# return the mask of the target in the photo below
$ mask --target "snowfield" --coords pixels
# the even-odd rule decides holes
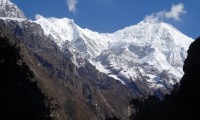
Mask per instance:
[[[76,67],[84,66],[84,59],[86,59],[100,71],[115,79],[121,81],[124,85],[132,81],[140,80],[147,83],[149,87],[154,88],[166,87],[167,88],[173,85],[180,80],[183,74],[182,68],[185,59],[187,55],[187,51],[189,46],[193,40],[182,33],[172,26],[166,23],[158,21],[151,21],[151,19],[146,19],[137,24],[112,33],[102,33],[94,32],[88,29],[84,29],[75,24],[73,20],[66,18],[59,19],[57,18],[45,18],[40,15],[36,15],[36,23],[40,24],[46,36],[50,37],[59,46],[61,50],[66,49],[70,51],[73,56],[73,62],[78,66]]]

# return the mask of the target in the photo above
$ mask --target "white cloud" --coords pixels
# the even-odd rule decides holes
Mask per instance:
[[[161,21],[167,19],[172,19],[178,21],[182,20],[181,19],[181,15],[184,14],[186,14],[186,11],[184,7],[183,3],[180,3],[176,5],[172,5],[171,10],[169,11],[162,11],[155,13],[152,14],[147,16],[146,17],[145,19],[149,21],[155,22],[157,21]]]
[[[186,14],[186,12],[183,4],[181,3],[180,3],[176,5],[172,5],[171,10],[170,11],[165,13],[165,17],[169,19],[171,18],[172,19],[176,20],[180,20],[180,16],[183,14]]]
[[[165,12],[163,11],[159,11],[161,12],[153,13],[151,15],[147,15],[145,18],[145,20],[153,22],[161,21],[165,18],[164,17]]]
[[[69,11],[74,13],[75,15],[76,10],[76,6],[78,2],[77,0],[66,0]]]

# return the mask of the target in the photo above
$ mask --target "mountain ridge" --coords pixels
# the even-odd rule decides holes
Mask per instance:
[[[73,119],[75,120],[86,119],[84,120],[104,119],[108,117],[116,116],[124,120],[126,120],[129,112],[128,105],[130,98],[143,97],[149,94],[155,94],[160,97],[170,91],[174,83],[178,82],[182,74],[182,68],[183,62],[187,54],[187,48],[192,40],[167,24],[167,27],[161,23],[155,23],[144,21],[135,25],[113,33],[102,33],[94,32],[88,29],[83,29],[75,24],[73,20],[66,18],[62,19],[56,18],[47,18],[37,15],[35,21],[13,17],[12,19],[8,16],[0,19],[0,36],[7,36],[10,40],[19,45],[22,50],[22,56],[24,56],[24,60],[33,72],[35,76],[35,80],[38,82],[38,86],[45,95],[50,99],[51,107],[56,109],[50,112],[52,116],[59,120]]]
[[[67,45],[71,51],[74,57],[74,62],[77,66],[82,65],[84,66],[84,59],[88,59],[99,71],[103,72],[116,79],[121,81],[123,83],[129,83],[138,79],[138,76],[143,77],[141,79],[146,79],[145,81],[149,84],[148,86],[155,89],[157,85],[158,88],[163,87],[169,89],[177,82],[179,81],[183,74],[182,68],[184,60],[188,54],[186,52],[190,44],[193,40],[182,33],[171,25],[160,21],[156,21],[146,20],[142,21],[135,25],[124,28],[113,33],[102,33],[94,32],[88,29],[83,29],[76,25],[73,20],[66,18],[61,19],[55,18],[45,18],[41,16],[35,22],[41,25],[46,35],[52,35],[56,43],[59,38],[64,44],[57,43],[61,48],[65,47],[65,42],[68,41],[67,43],[70,44],[71,48]],[[61,37],[55,37],[54,32],[57,36],[57,33],[61,34],[63,31],[55,32],[55,26],[66,26],[61,28],[62,30],[69,29],[70,33],[64,32]],[[147,64],[143,67],[153,67],[154,70],[158,71],[158,73],[149,73],[147,68],[142,68],[143,64]],[[49,24],[50,27],[45,27],[46,20],[52,20],[54,24]],[[78,64],[76,59],[83,59],[81,65],[79,60]],[[48,28],[53,31],[45,31]],[[166,80],[163,76],[168,76]],[[77,53],[73,53],[74,50]],[[129,69],[128,73],[126,71]],[[141,76],[140,74],[145,74]],[[61,38],[65,38],[64,40]],[[117,67],[120,65],[121,67]],[[58,22],[63,21],[60,23]]]
[[[168,88],[180,80],[180,79],[183,74],[182,68],[184,59],[186,58],[188,46],[193,40],[182,33],[172,26],[166,23],[160,21],[156,21],[152,18],[146,18],[138,24],[124,28],[113,33],[102,33],[94,32],[88,29],[87,28],[83,29],[74,23],[73,19],[63,18],[46,18],[38,14],[35,16],[36,20],[30,22],[35,22],[41,26],[46,36],[51,39],[59,46],[62,51],[67,51],[67,54],[70,53],[71,59],[76,66],[80,67],[85,65],[86,61],[88,61],[96,67],[99,71],[103,72],[109,76],[121,81],[123,85],[124,83],[129,84],[130,82],[134,82],[138,79],[144,79],[147,83],[150,88],[156,87],[157,84],[160,87]],[[16,20],[21,18],[25,20],[26,18],[22,11],[14,4],[7,0],[3,0],[1,3],[1,13],[2,19],[11,18],[16,19]],[[157,71],[157,73],[154,72],[149,74],[149,67],[153,67],[153,71]],[[16,12],[13,12],[13,9],[7,9],[5,6],[9,8],[13,7]],[[161,73],[165,76],[163,81]],[[168,79],[165,79],[166,75]]]

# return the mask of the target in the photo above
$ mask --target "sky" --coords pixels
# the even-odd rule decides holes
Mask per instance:
[[[129,26],[134,25],[138,23],[146,18],[151,17],[158,19],[171,24],[179,30],[188,36],[195,39],[200,36],[200,30],[197,28],[200,28],[200,0],[10,0],[14,3],[24,12],[27,18],[34,20],[37,13],[45,17],[52,17],[61,18],[66,17],[74,20],[77,25],[83,28],[88,28],[88,29],[102,33],[111,33]]]

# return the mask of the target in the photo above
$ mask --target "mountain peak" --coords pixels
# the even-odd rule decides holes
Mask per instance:
[[[62,49],[69,49],[73,56],[73,61],[78,67],[80,63],[84,67],[84,59],[91,61],[98,70],[105,72],[109,76],[121,81],[124,83],[134,82],[142,80],[146,85],[153,89],[162,88],[169,88],[177,82],[179,81],[183,74],[182,67],[185,59],[187,55],[187,51],[188,47],[193,40],[182,33],[171,25],[162,21],[151,19],[146,19],[141,22],[137,24],[123,29],[110,34],[94,32],[90,30],[81,28],[73,22],[73,20],[66,18],[58,19],[60,18],[45,18],[39,15],[38,15],[35,22],[40,24],[46,36],[52,37],[54,41]]]
[[[76,37],[78,33],[77,31],[78,27],[74,22],[73,19],[63,18],[53,18],[55,17],[46,18],[40,15],[36,15],[35,18],[36,19],[35,22],[39,24],[40,24],[44,31],[44,33],[45,35],[50,37],[55,40],[55,44],[56,42],[60,47],[64,44],[67,39],[67,41],[71,41],[76,38],[73,37]]]
[[[24,15],[23,11],[21,11],[18,7],[18,6],[11,2],[9,1],[11,0],[0,0],[0,17],[7,18],[19,18],[26,19],[25,15]]]
[[[40,19],[44,19],[54,21],[60,20],[60,21],[64,20],[63,21],[67,22],[71,23],[70,22],[75,24],[73,19],[65,18],[57,18],[53,17],[47,18],[39,14],[37,14],[36,13],[35,18],[36,21]]]

